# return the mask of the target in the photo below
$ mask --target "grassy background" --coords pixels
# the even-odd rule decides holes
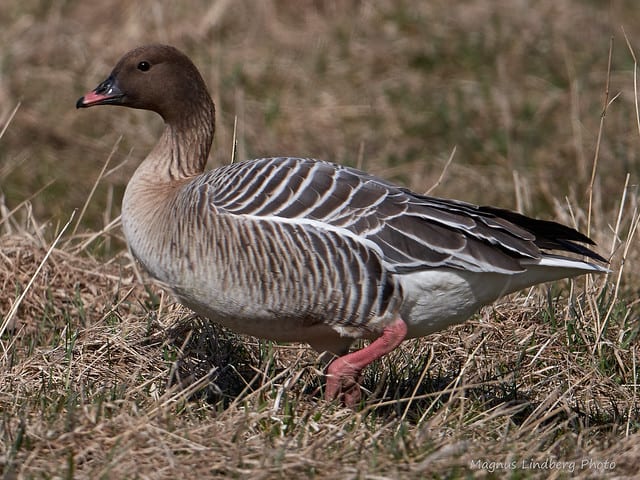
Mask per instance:
[[[634,1],[390,1],[108,1],[104,2],[4,0],[0,9],[0,314],[3,326],[0,389],[0,468],[5,477],[173,478],[177,475],[283,477],[293,475],[358,478],[493,476],[555,476],[580,475],[631,475],[639,469],[638,398],[638,248],[635,233],[640,140],[634,94],[634,60],[622,30],[633,48],[640,44],[640,11]],[[75,100],[106,77],[117,59],[130,48],[148,42],[172,43],[188,53],[200,68],[218,107],[217,135],[211,167],[229,162],[236,117],[239,158],[279,155],[310,156],[358,166],[422,192],[437,184],[433,194],[510,208],[576,225],[598,240],[600,253],[611,257],[614,274],[606,278],[531,290],[484,310],[467,324],[408,344],[366,375],[365,386],[372,392],[364,409],[357,413],[323,403],[316,356],[303,346],[281,346],[240,338],[193,319],[158,288],[140,286],[115,220],[126,181],[161,132],[162,122],[151,113],[112,108],[75,111]],[[86,211],[46,259],[45,254],[63,223],[87,203]],[[528,461],[569,461],[563,468],[524,468]],[[490,472],[490,461],[519,466]],[[609,469],[602,463],[579,467],[584,459],[617,464]],[[91,194],[106,159],[111,157],[105,173]]]

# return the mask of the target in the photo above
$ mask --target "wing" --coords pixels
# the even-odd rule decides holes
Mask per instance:
[[[599,260],[605,260],[579,243],[592,244],[591,240],[573,229],[556,223],[532,219],[510,211],[419,195],[358,170],[312,159],[286,158],[268,158],[234,164],[222,167],[201,178],[199,188],[207,190],[207,197],[219,214],[230,214],[296,224],[318,229],[337,232],[344,236],[355,237],[379,253],[389,271],[401,273],[432,268],[446,268],[511,273],[523,271],[522,260],[542,258],[542,250],[554,249],[586,255]]]

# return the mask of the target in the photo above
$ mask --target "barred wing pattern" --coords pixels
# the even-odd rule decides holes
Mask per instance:
[[[514,273],[524,271],[521,259],[534,261],[541,256],[540,248],[565,250],[603,260],[593,252],[575,242],[592,243],[588,238],[569,228],[556,223],[531,219],[513,212],[490,207],[480,207],[462,202],[422,196],[355,169],[317,160],[294,158],[267,158],[227,166],[213,171],[201,180],[213,188],[211,201],[217,212],[263,219],[273,222],[289,222],[326,232],[337,231],[346,238],[354,236],[382,258],[385,268],[394,273],[402,273],[433,268],[449,268],[480,272]]]

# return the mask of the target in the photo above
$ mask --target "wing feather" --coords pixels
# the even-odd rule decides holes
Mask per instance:
[[[209,203],[218,213],[257,217],[276,222],[297,222],[305,228],[331,232],[342,231],[344,235],[371,246],[382,256],[382,262],[389,271],[404,272],[433,268],[447,268],[510,273],[525,270],[520,260],[541,258],[543,249],[556,249],[586,255],[597,260],[605,260],[580,243],[592,243],[589,239],[570,228],[551,222],[536,220],[505,210],[419,195],[358,170],[311,159],[287,158],[268,158],[225,166],[215,170],[200,180],[210,198]]]

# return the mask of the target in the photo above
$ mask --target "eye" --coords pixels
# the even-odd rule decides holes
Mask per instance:
[[[146,61],[141,61],[137,66],[138,70],[145,72],[149,70],[151,67],[151,65]]]

